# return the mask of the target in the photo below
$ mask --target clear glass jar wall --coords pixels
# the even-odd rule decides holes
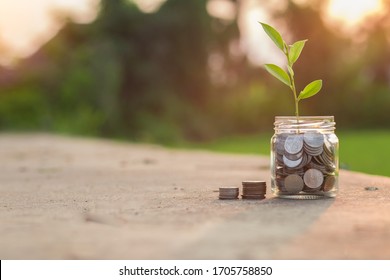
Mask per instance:
[[[275,133],[271,140],[271,186],[273,194],[277,197],[295,199],[315,199],[327,197],[335,197],[338,191],[338,185],[339,165],[338,158],[339,142],[335,132],[335,124],[333,116],[312,116],[308,117],[282,116],[277,116],[274,125]]]

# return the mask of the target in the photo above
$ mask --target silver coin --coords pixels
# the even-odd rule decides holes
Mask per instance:
[[[311,147],[306,144],[304,144],[304,151],[308,154],[313,156],[317,156],[323,153],[323,146],[316,148]]]
[[[296,193],[301,192],[304,186],[304,183],[302,179],[299,175],[295,174],[293,174],[288,176],[287,176],[284,181],[284,186],[286,190],[290,193]]]
[[[291,135],[287,137],[284,147],[286,152],[290,154],[298,154],[303,148],[303,136],[300,134],[296,134],[298,135]]]
[[[302,162],[302,158],[299,159],[294,161],[293,160],[289,160],[286,156],[283,156],[283,161],[286,166],[290,168],[294,168],[298,167],[301,163]]]
[[[303,177],[305,185],[310,188],[314,189],[319,188],[322,184],[324,180],[324,177],[321,171],[316,169],[313,169],[313,168],[306,171]]]
[[[323,134],[316,132],[307,132],[306,134],[305,132],[303,138],[305,143],[309,146],[313,148],[318,148],[323,146],[324,142],[324,138]]]
[[[318,147],[314,147],[310,146],[305,143],[304,142],[304,147],[306,150],[313,151],[323,150],[323,146]]]
[[[284,156],[288,159],[292,161],[295,161],[301,158],[302,158],[303,154],[303,150],[297,154],[291,154],[285,153]]]

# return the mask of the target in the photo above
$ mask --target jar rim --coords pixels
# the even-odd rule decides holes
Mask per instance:
[[[301,132],[320,131],[324,133],[332,133],[335,129],[335,125],[334,116],[299,116],[299,119],[295,116],[275,116],[274,129],[277,133],[284,132],[290,133],[291,132]]]
[[[314,119],[327,119],[334,120],[334,116],[329,116],[331,115],[322,116],[318,115],[316,116],[300,116],[297,118],[302,119],[309,119],[307,120]],[[298,116],[291,115],[289,116],[275,116],[275,119],[286,119],[284,120],[291,119],[296,119],[297,117]]]

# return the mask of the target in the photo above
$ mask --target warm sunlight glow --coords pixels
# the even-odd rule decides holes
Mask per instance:
[[[97,10],[98,0],[11,0],[4,1],[0,0],[0,64],[10,64],[14,58],[27,56],[34,52],[37,48],[52,37],[59,29],[61,25],[56,16],[62,13],[67,15],[77,22],[89,22],[96,16]]]
[[[232,20],[235,18],[236,14],[236,9],[235,5],[231,1],[223,0],[210,0],[207,4],[207,10],[209,14],[215,17],[227,20]]]
[[[382,8],[382,0],[356,0],[352,1],[340,0],[330,0],[328,8],[328,15],[335,20],[339,20],[350,26],[358,24],[366,17],[373,14],[380,12]]]
[[[259,21],[266,22],[270,24],[274,24],[269,14],[264,7],[264,5],[259,5],[259,2],[255,1],[241,1],[240,5],[241,7],[239,17],[239,25],[241,37],[241,41],[242,49],[246,52],[250,62],[256,65],[262,65],[265,63],[283,63],[285,58],[276,50],[274,44],[262,30]],[[274,5],[278,0],[267,0],[267,5]]]
[[[164,0],[133,0],[138,6],[140,10],[146,13],[152,13],[159,9],[159,7],[166,1]]]

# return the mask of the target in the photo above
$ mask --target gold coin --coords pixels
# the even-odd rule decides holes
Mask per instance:
[[[324,192],[328,192],[328,191],[332,190],[335,185],[336,181],[336,177],[334,176],[327,176],[325,179],[323,191],[324,189]]]

